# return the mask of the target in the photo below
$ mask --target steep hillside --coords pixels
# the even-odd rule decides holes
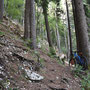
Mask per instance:
[[[81,90],[80,79],[75,77],[71,71],[70,67],[69,66],[65,66],[61,65],[57,59],[49,57],[48,54],[48,49],[43,51],[42,49],[38,49],[35,51],[29,49],[25,43],[22,38],[23,32],[22,30],[23,28],[17,24],[5,17],[4,21],[1,23],[0,24],[0,88],[3,90]]]

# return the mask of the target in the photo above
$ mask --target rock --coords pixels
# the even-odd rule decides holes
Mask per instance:
[[[40,81],[44,79],[44,77],[36,73],[31,71],[32,70],[26,69],[25,70],[25,71],[28,77],[31,81]]]
[[[57,81],[59,78],[60,77],[56,77]]]
[[[3,66],[0,66],[0,70],[3,70]]]
[[[3,66],[0,65],[0,80],[4,79],[6,76],[5,72],[4,71]]]
[[[26,61],[23,62],[24,69],[25,67],[31,70],[33,70],[33,67]]]

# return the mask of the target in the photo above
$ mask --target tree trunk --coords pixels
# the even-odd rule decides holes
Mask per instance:
[[[70,23],[69,12],[68,7],[67,0],[66,0],[66,4],[67,16],[67,20],[69,33],[70,46],[70,57],[72,54],[72,45],[71,32]]]
[[[4,20],[3,19],[4,7],[4,0],[0,0],[0,21]]]
[[[45,24],[46,26],[47,35],[49,46],[50,47],[52,47],[52,43],[50,35],[50,30],[49,26],[47,13],[44,12]],[[44,11],[44,9],[42,10]]]
[[[36,17],[37,22],[36,25],[36,36],[40,35],[40,25],[39,27],[40,23],[40,16],[38,10],[38,6],[36,10],[37,10],[36,14],[37,12]]]
[[[31,36],[31,47],[32,49],[36,49],[36,29],[35,16],[35,4],[34,0],[30,0],[30,13],[31,11],[30,16],[30,24]]]
[[[72,6],[73,12],[74,22],[75,28],[76,40],[77,47],[77,51],[79,51],[79,46],[78,33],[77,25],[76,16],[74,3],[74,0],[72,0]]]
[[[69,32],[67,32],[67,45],[68,47],[67,52],[67,56],[69,62],[70,59],[70,43]],[[68,25],[66,26],[68,27]],[[67,29],[68,29],[69,28],[67,28]]]
[[[60,54],[61,53],[60,42],[60,37],[58,29],[58,26],[56,22],[56,29],[57,41],[57,45],[59,53]]]
[[[67,53],[66,52],[67,56],[66,54],[67,61],[69,59],[68,56],[69,56],[68,53],[69,49],[68,51],[69,46],[68,48],[67,37],[66,32],[67,28],[65,29],[64,30],[64,34],[65,42],[65,46]]]
[[[29,18],[30,12],[30,1],[28,0],[26,0],[25,6],[25,10],[24,23],[24,38],[26,39],[30,39],[30,22]]]
[[[76,31],[77,33],[76,34],[78,46],[78,50],[82,52],[84,56],[86,56],[88,58],[89,62],[90,65],[90,53],[89,42],[87,30],[87,27],[85,14],[83,5],[83,1],[81,0],[74,0],[75,10],[75,21]]]

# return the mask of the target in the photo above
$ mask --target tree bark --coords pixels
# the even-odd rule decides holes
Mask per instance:
[[[4,7],[4,0],[0,0],[0,21],[4,20],[3,19]]]
[[[67,40],[68,42],[66,32],[67,28],[65,30],[64,28],[64,33],[65,43],[65,47],[67,52],[66,55],[67,60],[69,61],[68,55],[69,57],[68,52],[69,51],[68,48],[69,48],[68,45]],[[67,27],[67,25],[65,26]],[[69,44],[69,46],[70,46],[70,45]]]
[[[30,1],[28,0],[26,0],[25,6],[25,10],[24,23],[24,38],[26,39],[30,39],[30,22],[29,18],[30,12]]]
[[[59,53],[60,54],[61,53],[60,42],[60,35],[58,30],[58,26],[56,22],[56,29],[57,41],[57,45]]]
[[[72,41],[71,36],[72,38],[71,33],[70,23],[69,12],[68,7],[67,0],[66,0],[66,4],[67,16],[67,20],[69,33],[70,46],[70,57],[72,54]]]
[[[77,51],[79,51],[79,46],[78,33],[77,25],[76,16],[74,3],[74,0],[72,0],[72,6],[73,12],[74,22],[75,28],[76,40],[77,47]]]
[[[83,55],[87,57],[89,61],[89,65],[90,63],[90,53],[89,42],[87,28],[86,19],[83,5],[83,1],[81,0],[74,0],[74,4],[75,8],[74,11],[75,9],[74,13],[75,11],[74,15],[75,14],[74,18],[75,16],[75,23],[76,29],[75,27],[76,31],[76,34],[78,46],[78,50],[82,52],[83,54]]]
[[[49,46],[50,47],[52,47],[52,43],[50,35],[50,30],[48,21],[48,17],[46,12],[44,12],[45,24],[46,26],[47,35]],[[44,9],[42,10],[44,11]]]
[[[36,49],[36,29],[35,16],[35,4],[34,0],[30,0],[30,16],[29,21],[30,19],[30,24],[31,36],[31,47],[32,49]]]

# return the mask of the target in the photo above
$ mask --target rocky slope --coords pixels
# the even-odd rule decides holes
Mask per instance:
[[[23,35],[22,29],[18,24],[14,23],[8,19],[6,17],[2,23],[0,23],[0,89],[5,90],[81,90],[80,79],[75,77],[71,71],[70,67],[69,66],[65,66],[61,65],[57,59],[49,57],[47,53],[48,51],[46,52],[40,49],[37,49],[36,52],[32,50],[31,50],[27,47],[26,46],[25,42],[21,39],[22,33]],[[37,53],[39,53],[39,63],[38,60]]]

